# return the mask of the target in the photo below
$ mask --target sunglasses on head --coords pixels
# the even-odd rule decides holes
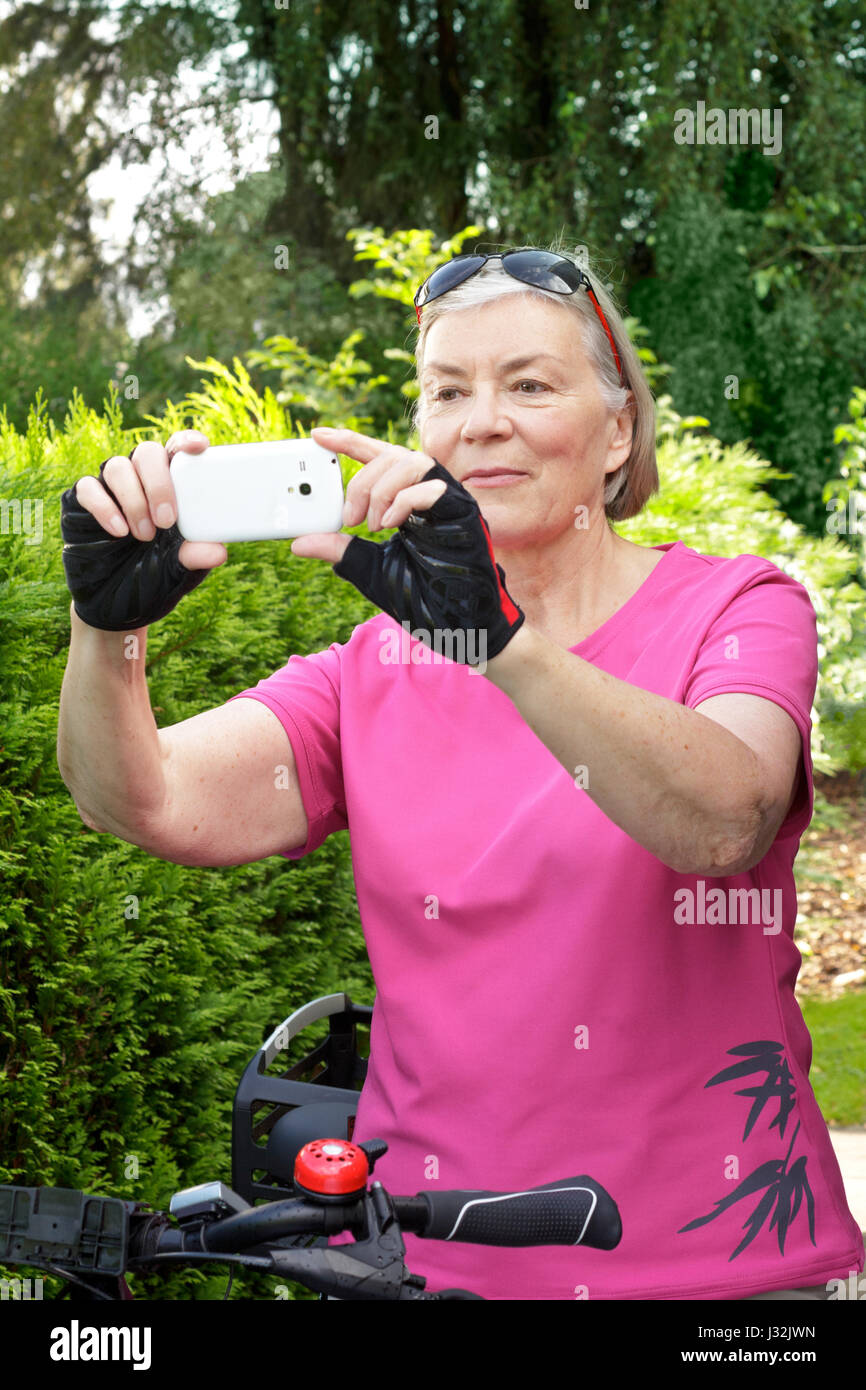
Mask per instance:
[[[493,255],[462,254],[437,268],[424,282],[415,295],[413,300],[419,327],[421,322],[421,308],[476,274],[489,259],[500,259],[504,270],[518,281],[558,294],[571,295],[581,288],[585,288],[609,341],[621,380],[623,376],[620,358],[606,319],[588,277],[583,271],[569,260],[554,253],[535,249],[522,249]]]

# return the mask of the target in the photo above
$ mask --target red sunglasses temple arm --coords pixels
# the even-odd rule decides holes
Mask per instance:
[[[605,316],[594,292],[591,287],[587,283],[587,293],[593,303],[597,314],[601,322],[610,344],[619,373],[621,380],[623,375],[621,361]]]

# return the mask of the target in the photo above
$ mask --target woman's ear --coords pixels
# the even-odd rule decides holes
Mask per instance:
[[[609,452],[613,454],[616,461],[606,471],[611,472],[622,465],[628,458],[631,452],[636,416],[636,402],[633,392],[630,391],[625,405],[615,415],[615,427],[611,438]]]

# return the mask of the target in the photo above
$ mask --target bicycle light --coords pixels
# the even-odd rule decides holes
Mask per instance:
[[[249,1209],[249,1204],[230,1188],[220,1181],[212,1181],[181,1190],[172,1196],[168,1211],[182,1224],[205,1216],[222,1218]]]

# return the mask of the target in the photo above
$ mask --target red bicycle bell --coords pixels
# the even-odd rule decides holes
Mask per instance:
[[[368,1157],[360,1147],[344,1139],[324,1138],[309,1142],[300,1149],[295,1160],[294,1181],[296,1189],[302,1194],[312,1196],[319,1200],[344,1200],[355,1196],[364,1191],[369,1173]]]

